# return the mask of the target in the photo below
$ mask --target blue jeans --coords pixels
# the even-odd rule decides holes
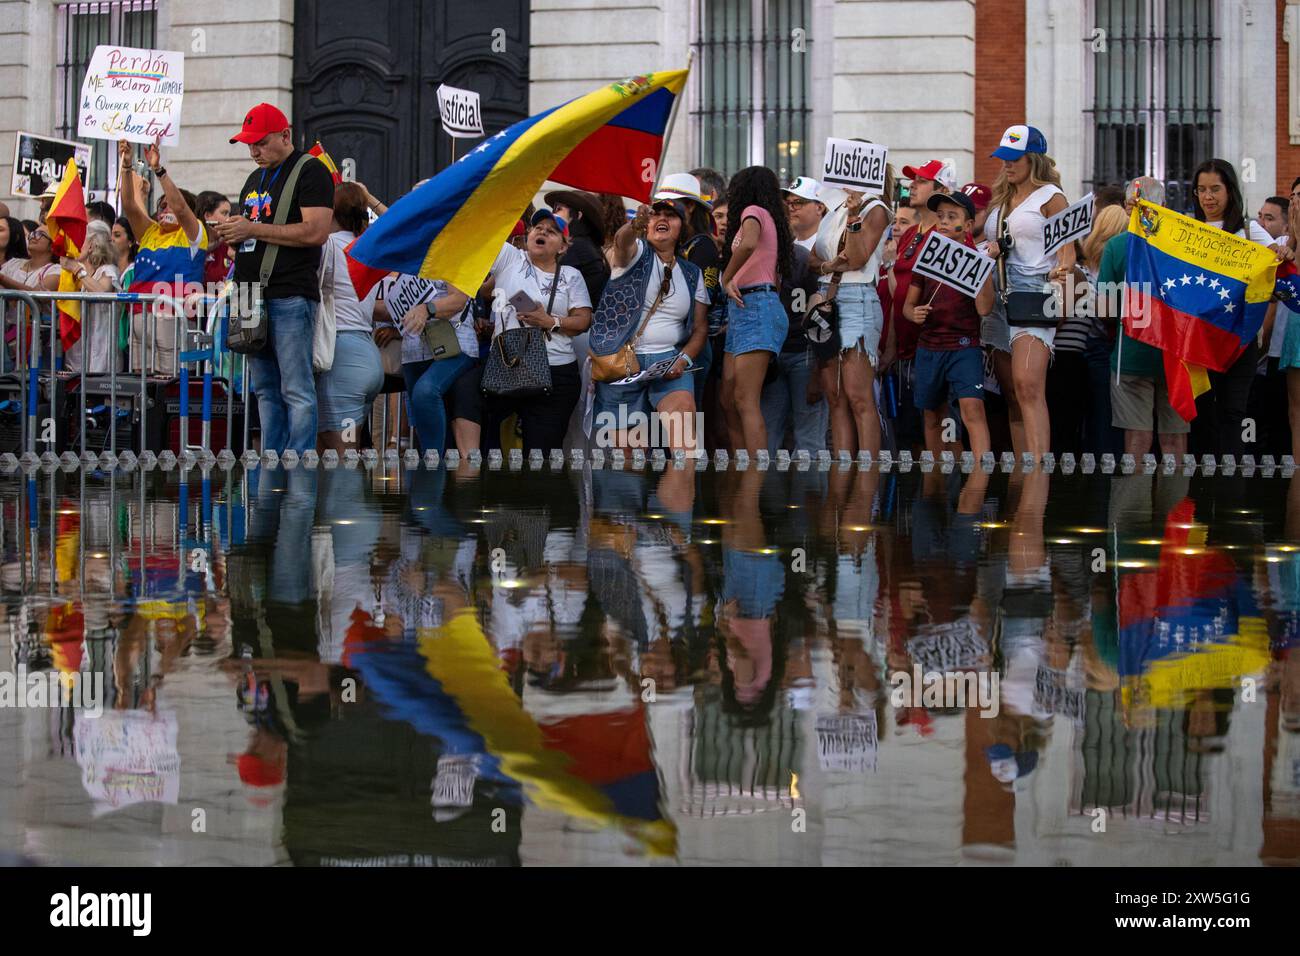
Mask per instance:
[[[303,296],[266,300],[269,329],[267,346],[260,352],[249,356],[250,385],[257,398],[261,425],[263,450],[274,450],[280,454],[290,449],[300,453],[316,447],[318,416],[312,357],[313,330],[318,303]]]
[[[421,451],[436,450],[441,454],[446,446],[447,415],[443,396],[458,378],[475,360],[463,353],[456,356],[438,361],[428,360],[403,364],[402,371],[406,384],[410,414]]]
[[[828,406],[824,398],[810,406],[806,400],[806,389],[811,378],[816,372],[816,365],[807,349],[796,352],[782,352],[776,359],[778,370],[777,377],[762,390],[761,411],[767,427],[769,453],[774,456],[783,442],[787,424],[792,416],[793,422],[794,451],[806,449],[812,453],[825,449],[829,414]]]

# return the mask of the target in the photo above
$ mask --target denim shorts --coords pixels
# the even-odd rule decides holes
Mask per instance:
[[[884,327],[884,315],[875,285],[867,283],[842,283],[836,292],[841,350],[845,351],[860,347],[867,355],[873,367],[877,366],[880,344]],[[829,282],[822,282],[821,290],[824,294],[829,286]]]
[[[736,600],[738,604],[737,616],[746,619],[761,619],[771,617],[784,592],[785,580],[785,567],[779,554],[764,554],[732,548],[725,548],[723,558],[724,567],[723,602]]]
[[[976,346],[940,351],[918,347],[915,359],[914,402],[919,409],[933,411],[947,404],[950,395],[956,399],[983,399],[984,370],[982,349]]]
[[[369,407],[382,386],[384,377],[380,352],[369,333],[357,330],[337,332],[334,361],[330,370],[317,375],[316,388],[319,406],[318,431],[342,431],[344,419],[350,419],[356,427],[361,427],[366,420]]]
[[[608,412],[617,416],[621,405],[627,405],[627,415],[637,412],[648,413],[656,409],[661,401],[673,392],[687,392],[694,398],[694,373],[686,372],[676,379],[659,378],[630,385],[617,385],[606,382],[597,382],[593,413],[598,416],[603,412]],[[678,350],[659,353],[637,354],[637,361],[643,370],[657,362],[681,354]]]
[[[733,300],[728,304],[725,353],[736,355],[757,351],[766,351],[779,355],[787,335],[789,320],[777,293],[771,290],[742,293],[744,306],[737,306]]]

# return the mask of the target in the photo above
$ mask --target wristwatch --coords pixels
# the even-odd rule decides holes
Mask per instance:
[[[553,323],[551,330],[553,332],[561,331],[562,325],[562,317],[552,315]]]
[[[847,231],[854,233],[861,231],[862,227],[862,222],[859,220],[851,223],[847,226]]]
[[[166,176],[167,174],[166,168],[160,165],[157,169],[153,171],[156,178],[160,179]]]

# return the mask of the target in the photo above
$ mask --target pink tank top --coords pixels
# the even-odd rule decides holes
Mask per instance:
[[[745,207],[741,220],[752,217],[756,219],[760,227],[760,234],[757,248],[736,274],[735,279],[739,288],[767,284],[776,285],[777,242],[775,225],[771,216],[766,209],[756,205]],[[733,252],[740,243],[742,233],[738,231],[732,245]]]

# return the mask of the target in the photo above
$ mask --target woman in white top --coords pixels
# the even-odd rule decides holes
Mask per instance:
[[[119,308],[113,303],[81,303],[81,335],[65,352],[68,370],[81,371],[86,340],[90,341],[90,360],[86,371],[92,374],[107,374],[112,370],[121,371],[122,365],[116,345],[117,331],[115,318]],[[120,290],[120,275],[117,268],[109,230],[104,223],[96,221],[89,224],[82,252],[78,260],[63,256],[60,266],[76,278],[81,291],[96,293],[116,292]]]
[[[545,452],[562,448],[572,413],[581,392],[581,376],[571,337],[586,331],[591,324],[592,306],[585,281],[576,268],[558,265],[568,247],[567,224],[544,207],[533,215],[523,250],[504,243],[488,275],[493,284],[492,303],[494,339],[507,329],[529,326],[544,331],[552,384],[549,394],[520,401],[492,397],[489,421],[489,447],[496,446],[500,423],[513,412],[519,415],[525,454],[535,449]],[[521,294],[531,300],[532,309],[520,313],[510,301]]]
[[[833,294],[837,309],[841,352],[838,359],[821,367],[822,389],[828,404],[834,450],[854,455],[864,451],[878,457],[881,445],[881,427],[875,399],[875,371],[883,366],[880,350],[885,318],[877,290],[883,251],[883,236],[893,216],[888,205],[880,197],[822,187],[827,212],[818,227],[810,265],[818,266],[821,276],[819,291],[808,304],[810,309]],[[886,173],[885,196],[893,195],[894,178],[891,166]]]
[[[378,284],[363,299],[358,299],[349,275],[344,251],[368,226],[367,197],[363,188],[354,183],[342,183],[335,188],[331,232],[323,248],[320,267],[322,280],[329,283],[333,298],[336,326],[334,361],[330,369],[315,376],[318,404],[318,450],[334,449],[341,454],[348,448],[359,449],[361,431],[371,405],[382,387],[384,375],[379,350],[372,337]]]
[[[1247,403],[1259,360],[1260,351],[1257,339],[1253,339],[1230,368],[1223,372],[1209,371],[1210,391],[1197,400],[1201,412],[1193,422],[1191,440],[1201,453],[1220,455],[1231,454],[1238,458],[1256,449],[1243,441],[1243,421],[1247,413]],[[1223,159],[1209,159],[1196,168],[1192,178],[1195,201],[1195,219],[1273,249],[1280,259],[1289,259],[1293,256],[1286,242],[1276,242],[1256,221],[1246,219],[1244,201],[1234,167]]]
[[[1019,125],[1008,128],[992,156],[1003,160],[1003,167],[996,180],[985,228],[985,252],[996,259],[1005,257],[1005,281],[995,309],[983,326],[981,338],[995,348],[995,370],[1008,404],[1013,447],[1017,455],[1027,451],[1037,458],[1051,449],[1050,419],[1046,399],[1046,376],[1052,353],[1056,323],[1050,300],[1034,319],[1016,313],[1006,297],[1015,293],[1050,293],[1049,283],[1062,283],[1074,271],[1076,252],[1074,243],[1066,243],[1052,255],[1044,252],[1043,227],[1046,220],[1069,206],[1053,161],[1047,154],[1046,138],[1034,127]]]

